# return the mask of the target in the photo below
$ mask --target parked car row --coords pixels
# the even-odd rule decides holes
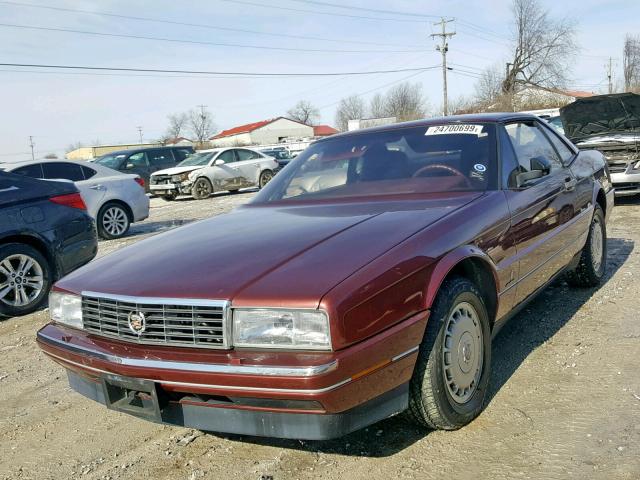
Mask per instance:
[[[146,182],[138,175],[121,173],[106,167],[99,163],[94,163],[54,160],[37,160],[33,161],[16,162],[0,164],[0,170],[37,179],[56,180],[62,180],[74,183],[79,190],[88,212],[96,221],[97,231],[102,238],[109,239],[119,238],[127,233],[131,223],[142,221],[149,216],[149,199],[145,193],[144,186]]]

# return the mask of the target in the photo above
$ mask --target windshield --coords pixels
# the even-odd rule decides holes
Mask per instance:
[[[178,167],[187,166],[206,166],[210,160],[216,152],[207,152],[203,153],[199,153],[193,154],[188,157],[177,165]]]
[[[117,155],[105,155],[98,158],[93,162],[113,169],[118,169],[120,166],[123,160],[126,156],[125,154],[119,154]]]
[[[266,155],[274,158],[280,160],[286,160],[291,159],[291,156],[288,151],[284,150],[267,150],[261,152]]]
[[[381,132],[364,133],[323,140],[313,144],[292,161],[289,167],[277,175],[255,198],[254,203],[260,203],[292,199],[317,199],[445,192],[456,191],[482,191],[496,188],[497,180],[495,128],[494,124],[461,124],[457,123],[405,128]]]

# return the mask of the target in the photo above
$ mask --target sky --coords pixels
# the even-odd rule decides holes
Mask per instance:
[[[0,63],[63,65],[203,71],[286,73],[348,72],[404,69],[440,66],[441,58],[430,35],[438,30],[433,24],[441,16],[456,18],[447,28],[457,33],[449,41],[449,99],[472,94],[478,72],[491,65],[504,65],[508,60],[511,19],[510,0],[343,0],[183,0],[179,2],[162,0],[0,0]],[[217,130],[284,115],[301,98],[320,108],[322,123],[333,124],[336,106],[341,98],[355,93],[366,99],[404,80],[421,83],[433,114],[442,106],[442,73],[440,69],[357,76],[262,78],[222,78],[210,75],[95,72],[0,66],[0,162],[30,158],[29,136],[33,137],[37,158],[53,152],[62,157],[69,144],[114,144],[139,141],[138,126],[142,127],[144,141],[155,141],[167,128],[167,115],[205,105],[213,113]],[[575,22],[580,53],[566,68],[571,77],[569,88],[604,93],[607,87],[605,64],[613,57],[614,81],[621,82],[624,34],[640,34],[640,2],[636,0],[539,0],[553,18],[569,18]],[[395,14],[368,11],[364,9],[401,13]]]

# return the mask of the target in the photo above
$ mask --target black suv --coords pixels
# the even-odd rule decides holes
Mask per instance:
[[[145,187],[146,191],[149,191],[148,186],[151,174],[157,171],[172,167],[183,161],[186,157],[194,153],[193,147],[187,146],[178,146],[174,147],[163,147],[136,149],[117,151],[104,155],[95,159],[94,162],[113,169],[126,173],[133,173],[138,175],[144,179]]]
[[[74,183],[39,180],[0,171],[0,317],[24,315],[32,312],[44,303],[53,282],[93,259],[97,252],[97,238],[95,226]]]

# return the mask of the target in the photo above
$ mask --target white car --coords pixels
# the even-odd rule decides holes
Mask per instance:
[[[145,193],[143,180],[137,175],[121,173],[106,167],[93,163],[69,161],[65,160],[37,160],[0,164],[1,170],[36,178],[52,180],[65,180],[74,182],[86,204],[88,213],[96,220],[97,229],[100,236],[106,239],[120,238],[128,232],[131,223],[145,220],[149,215],[149,199]]]
[[[149,186],[151,192],[168,200],[174,199],[180,194],[191,195],[196,199],[203,199],[218,191],[224,191],[237,192],[240,188],[257,187],[261,188],[271,180],[279,165],[274,158],[252,149],[246,148],[234,147],[205,150],[190,156],[175,167],[152,173]]]

